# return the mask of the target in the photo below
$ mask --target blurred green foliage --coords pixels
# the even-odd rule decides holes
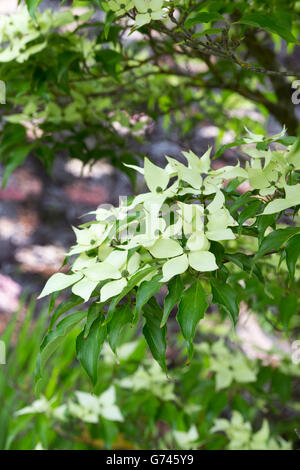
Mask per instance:
[[[85,165],[106,157],[118,168],[129,173],[121,162],[134,163],[139,154],[136,149],[141,142],[147,142],[147,133],[161,117],[166,131],[176,131],[182,145],[189,146],[189,141],[201,122],[213,124],[219,129],[219,142],[227,131],[240,136],[245,125],[258,133],[262,131],[265,119],[272,114],[282,126],[286,125],[291,135],[296,135],[298,127],[295,106],[291,101],[292,83],[298,72],[285,70],[281,62],[291,63],[297,50],[297,36],[299,32],[299,1],[274,0],[266,4],[258,0],[250,2],[174,0],[160,3],[163,7],[159,17],[139,27],[135,22],[140,10],[131,2],[127,2],[129,8],[117,9],[122,2],[73,1],[74,10],[62,2],[53,13],[49,10],[39,12],[44,2],[26,0],[29,14],[25,8],[14,14],[1,17],[0,79],[6,83],[6,105],[1,106],[1,159],[5,165],[4,185],[12,171],[25,160],[30,152],[42,161],[49,172],[56,155],[60,152],[66,156],[81,159]]]
[[[33,392],[33,376],[39,339],[47,321],[47,310],[35,316],[32,302],[26,309],[22,306],[25,319],[21,321],[18,313],[10,322],[2,338],[8,346],[6,365],[2,365],[0,370],[1,400],[5,406],[0,410],[1,449],[193,449],[288,449],[294,446],[298,449],[299,441],[294,431],[299,421],[299,389],[295,386],[299,381],[299,368],[292,363],[290,354],[277,347],[264,354],[264,360],[247,358],[235,336],[230,334],[230,323],[226,320],[221,326],[215,314],[209,316],[197,329],[197,343],[194,359],[189,367],[183,370],[181,364],[184,359],[182,339],[175,334],[172,343],[171,364],[168,377],[148,356],[145,341],[137,338],[137,331],[129,328],[124,332],[122,344],[117,349],[117,358],[106,344],[103,350],[98,366],[101,379],[92,392],[74,359],[73,350],[77,331],[66,338],[60,350],[60,360],[49,365],[43,395],[37,398]],[[103,408],[97,402],[103,393],[105,397]]]

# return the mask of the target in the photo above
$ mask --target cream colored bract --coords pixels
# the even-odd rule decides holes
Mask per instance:
[[[135,286],[160,274],[160,282],[167,282],[175,276],[190,270],[203,273],[219,269],[215,255],[211,249],[211,242],[222,242],[235,239],[238,232],[233,228],[239,225],[230,212],[230,206],[226,201],[225,182],[236,177],[239,183],[246,179],[252,187],[253,197],[265,204],[264,210],[254,215],[277,213],[300,204],[300,184],[290,184],[288,176],[291,169],[300,170],[299,154],[293,145],[283,150],[259,150],[251,144],[262,142],[262,137],[249,132],[245,140],[247,147],[243,149],[248,157],[245,168],[241,168],[239,163],[235,166],[226,166],[215,170],[211,164],[211,148],[199,159],[192,151],[182,153],[187,161],[186,165],[166,156],[167,164],[165,168],[160,168],[145,157],[144,168],[130,166],[143,175],[150,192],[136,196],[130,201],[121,203],[118,208],[98,208],[95,212],[96,220],[88,226],[74,228],[76,242],[67,255],[77,255],[69,274],[58,273],[50,278],[39,298],[72,286],[72,292],[87,302],[92,294],[97,291],[100,296],[100,302],[104,303],[121,293],[138,273],[145,271],[145,276],[139,279]],[[274,136],[275,141],[283,134]],[[153,268],[149,274],[147,267]]]

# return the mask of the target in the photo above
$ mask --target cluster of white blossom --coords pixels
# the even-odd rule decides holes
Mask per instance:
[[[158,20],[165,16],[166,10],[164,7],[164,0],[109,0],[108,3],[108,7],[118,16],[122,16],[135,7],[137,11],[135,18],[135,26],[140,27],[148,23],[153,20]]]
[[[63,421],[67,420],[67,417],[73,417],[88,423],[98,423],[100,416],[110,421],[122,421],[124,420],[119,408],[116,403],[116,392],[114,386],[111,386],[99,396],[94,395],[86,392],[78,391],[75,392],[76,400],[71,399],[65,404],[55,407],[55,398],[48,400],[43,396],[28,406],[21,409],[15,413],[16,416],[20,416],[28,414],[44,414],[48,417],[51,417]]]
[[[300,184],[289,185],[287,182],[290,169],[300,169],[300,153],[291,148],[279,151],[248,149],[244,151],[251,157],[244,170],[239,164],[235,166],[225,166],[216,170],[211,168],[210,149],[199,159],[192,151],[183,153],[187,161],[187,166],[172,158],[167,157],[167,166],[163,169],[153,164],[149,159],[145,158],[144,167],[130,166],[144,176],[149,192],[138,195],[130,201],[122,200],[118,208],[99,207],[94,213],[96,220],[79,229],[75,228],[76,242],[67,255],[77,255],[69,274],[57,273],[50,278],[42,292],[40,297],[72,286],[72,292],[87,301],[100,283],[100,302],[105,302],[123,291],[134,276],[141,274],[136,285],[161,273],[160,282],[165,283],[176,275],[185,273],[190,268],[199,272],[213,271],[218,269],[215,255],[210,249],[212,241],[222,242],[236,238],[233,228],[239,224],[231,215],[225,198],[224,181],[236,178],[249,181],[254,190],[253,197],[265,198],[265,208],[262,214],[271,214],[300,204]],[[246,143],[257,142],[261,136],[250,135]]]
[[[74,21],[74,16],[72,12],[67,10],[53,12],[49,9],[38,15],[39,21],[39,28],[37,28],[28,12],[25,6],[19,8],[16,12],[9,15],[0,15],[0,42],[2,45],[0,55],[0,63],[15,60],[20,63],[25,62],[32,55],[36,54],[48,46],[45,37],[49,30],[54,28],[58,28]],[[42,37],[42,41],[34,42]]]
[[[227,449],[232,450],[291,450],[291,443],[280,437],[276,438],[272,437],[268,421],[264,418],[261,428],[254,433],[250,422],[244,420],[243,415],[237,411],[233,411],[231,419],[216,419],[210,432],[221,432],[225,433],[229,441]]]

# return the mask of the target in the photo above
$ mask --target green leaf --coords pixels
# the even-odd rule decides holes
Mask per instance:
[[[273,372],[272,377],[271,389],[272,391],[276,391],[276,395],[278,395],[283,403],[287,401],[291,396],[292,378],[285,373],[281,372],[279,368],[275,368]]]
[[[215,241],[211,241],[210,250],[215,256],[216,260],[216,262],[219,266],[220,268],[223,264],[224,253],[225,251],[223,245],[220,243]]]
[[[270,226],[274,228],[275,230],[275,224],[276,214],[273,214],[269,215],[262,215],[258,216],[257,221],[258,237],[258,241],[259,245],[260,245],[264,237],[265,232],[268,227]]]
[[[285,146],[289,146],[293,144],[297,141],[297,137],[291,136],[287,136],[277,140],[278,143],[280,143]]]
[[[235,178],[234,178],[227,184],[225,189],[225,193],[228,193],[235,192],[238,187],[246,180],[245,178],[237,177]]]
[[[162,327],[166,324],[168,317],[170,313],[174,307],[179,301],[181,297],[184,287],[182,280],[180,275],[178,275],[173,278],[172,278],[168,284],[168,293],[165,298],[164,303],[164,308],[163,315],[161,323],[161,327]]]
[[[219,149],[215,154],[213,158],[213,159],[217,159],[218,158],[228,149],[234,147],[240,146],[244,144],[245,143],[244,139],[239,139],[235,141],[228,144],[226,144],[222,145]]]
[[[29,12],[34,21],[36,21],[35,11],[38,6],[43,0],[26,0],[26,4]]]
[[[55,306],[55,303],[59,295],[59,292],[54,292],[53,294],[52,292],[50,299],[48,309],[48,315],[51,315],[51,313],[53,310]]]
[[[4,126],[1,132],[1,136],[2,136],[1,140],[0,153],[0,160],[2,160],[4,156],[8,155],[10,150],[15,146],[18,146],[26,137],[26,132],[25,127],[19,124],[12,124],[8,122]]]
[[[114,12],[113,11],[109,11],[107,14],[105,23],[104,32],[104,36],[106,40],[108,37],[111,25],[115,18]]]
[[[143,307],[149,300],[154,294],[158,293],[163,283],[159,282],[162,276],[163,275],[159,274],[149,281],[143,281],[138,288],[136,296],[136,301],[135,318],[138,316]]]
[[[261,257],[265,255],[265,254],[269,252],[278,251],[287,240],[294,235],[300,232],[300,227],[286,227],[288,228],[275,230],[269,234],[263,240],[253,260],[253,264]]]
[[[100,352],[107,335],[107,327],[101,325],[105,316],[103,314],[101,319],[96,319],[90,327],[88,335],[85,338],[85,330],[83,330],[77,338],[76,343],[76,350],[77,358],[84,369],[88,375],[93,385],[95,386],[97,382],[98,363]]]
[[[99,319],[101,314],[101,306],[99,303],[93,302],[90,306],[88,310],[87,319],[84,330],[84,339],[88,336],[90,329],[95,320]]]
[[[280,319],[285,329],[288,329],[290,321],[293,315],[297,314],[298,312],[298,300],[295,294],[288,294],[280,299],[279,305],[278,307],[280,315]]]
[[[27,145],[22,147],[10,150],[8,157],[5,160],[5,167],[3,175],[2,184],[2,188],[6,186],[9,177],[12,172],[25,161],[26,158],[33,146],[31,145]]]
[[[231,205],[229,209],[231,215],[232,215],[241,207],[245,205],[252,200],[251,193],[248,191],[235,199],[235,200]]]
[[[125,296],[144,278],[149,274],[158,268],[156,267],[158,266],[150,266],[139,271],[130,279],[127,285],[121,293],[116,297],[113,300],[110,304],[108,311],[107,317],[104,323],[108,323],[111,319],[113,313],[115,309],[118,304],[122,299]]]
[[[222,20],[225,21],[223,17],[219,13],[215,12],[200,12],[191,18],[187,18],[184,25],[186,29],[189,29],[194,26],[201,23],[205,23],[214,22]]]
[[[226,253],[225,256],[227,259],[235,264],[243,270],[248,273],[252,273],[252,261],[250,257],[243,253],[236,253],[230,254]],[[259,267],[255,266],[253,269],[253,273],[261,282],[265,282],[261,271]]]
[[[49,332],[53,327],[55,323],[58,319],[60,317],[67,312],[78,305],[82,303],[82,299],[80,297],[76,296],[72,293],[69,300],[65,302],[61,302],[57,307],[52,314],[49,326]]]
[[[103,67],[104,70],[110,75],[115,78],[117,78],[117,65],[121,62],[123,58],[121,54],[111,49],[104,49],[96,52],[95,56],[97,61],[101,63]]]
[[[204,314],[208,306],[206,299],[206,294],[202,286],[200,281],[198,280],[191,285],[183,294],[180,302],[178,308],[177,320],[180,326],[183,335],[187,343],[188,349],[188,356],[190,361],[193,354],[193,344],[192,342],[195,335],[196,327],[198,323],[204,316]]]
[[[254,13],[247,13],[243,15],[241,19],[236,23],[240,24],[244,24],[256,27],[263,29],[280,36],[288,42],[297,42],[297,39],[293,35],[289,27],[282,21],[281,22],[280,16],[270,12],[266,13],[262,12],[256,12]]]
[[[243,209],[239,215],[238,221],[239,225],[243,225],[244,222],[251,218],[256,217],[257,214],[262,203],[260,200],[254,199],[253,199],[248,206],[244,209]]]
[[[131,322],[133,314],[131,309],[127,303],[115,311],[111,320],[108,325],[108,341],[110,346],[115,354],[118,344],[120,333],[125,325]]]
[[[158,305],[154,297],[151,302],[146,305],[143,311],[143,315],[145,319],[145,324],[143,328],[143,333],[152,354],[154,358],[165,372],[167,373],[166,360],[166,325],[162,329],[160,326],[162,318],[162,314]]]
[[[211,283],[213,299],[213,303],[218,304],[219,308],[225,311],[230,317],[234,325],[236,325],[238,318],[239,312],[239,308],[237,294],[233,288],[228,284],[223,283],[223,282],[216,279],[211,279]]]
[[[44,338],[40,347],[40,352],[37,364],[36,371],[36,386],[39,391],[39,385],[42,378],[44,368],[46,363],[51,356],[56,350],[59,346],[64,340],[67,335],[77,324],[81,322],[83,318],[88,314],[84,311],[80,311],[69,315],[62,320],[58,324],[54,330],[49,332]]]
[[[300,137],[299,137],[297,138],[296,138],[290,150],[287,155],[287,162],[290,164],[294,165],[295,170],[300,169]]]
[[[286,252],[286,262],[289,273],[291,280],[293,280],[295,275],[295,270],[297,261],[300,256],[300,234],[297,234],[288,240],[285,250]]]

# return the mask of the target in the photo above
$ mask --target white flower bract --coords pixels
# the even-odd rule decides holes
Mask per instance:
[[[188,269],[204,273],[217,270],[221,266],[217,264],[212,244],[235,239],[240,229],[235,229],[239,224],[231,214],[226,198],[225,182],[232,178],[237,178],[239,182],[248,179],[254,190],[253,198],[262,199],[264,194],[272,195],[264,201],[265,207],[262,214],[272,214],[300,204],[300,184],[288,184],[287,176],[291,168],[300,169],[299,151],[292,144],[287,150],[275,151],[247,148],[243,151],[249,155],[245,169],[239,165],[222,167],[216,170],[211,167],[211,149],[208,149],[200,159],[191,151],[183,153],[187,161],[186,165],[166,156],[167,164],[164,169],[144,158],[144,169],[133,165],[126,165],[144,175],[149,192],[137,195],[129,201],[123,199],[118,207],[100,207],[92,213],[96,220],[75,229],[76,243],[69,251],[68,256],[76,256],[69,274],[57,273],[50,277],[39,298],[72,286],[72,292],[87,302],[92,295],[98,294],[100,302],[104,303],[117,296],[125,289],[137,286],[142,282],[160,274],[160,282],[167,282],[176,275],[184,274]],[[153,8],[160,8],[162,2],[150,2],[142,1],[135,7],[142,12],[146,4],[153,4]],[[261,142],[261,137],[250,133],[247,143]],[[280,138],[280,133],[275,139]]]

